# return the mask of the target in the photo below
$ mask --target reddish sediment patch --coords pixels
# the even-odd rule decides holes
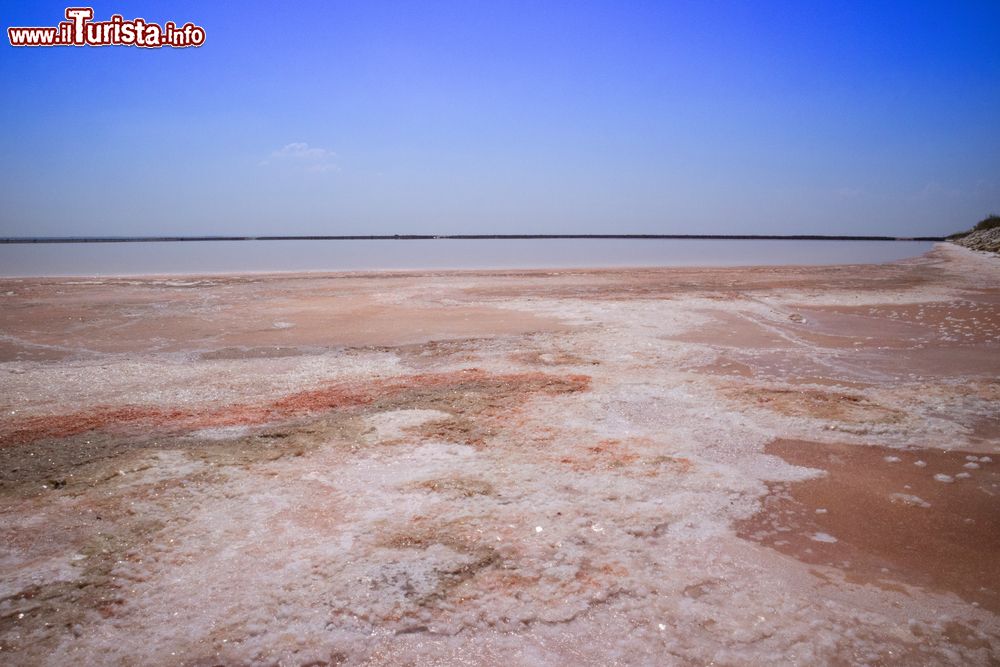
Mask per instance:
[[[34,416],[8,420],[0,426],[0,447],[23,444],[46,438],[64,438],[90,431],[107,429],[109,426],[140,423],[153,425],[171,422],[179,422],[190,417],[192,413],[175,410],[168,410],[139,406],[123,406],[119,407],[99,406],[89,410],[61,415],[50,415]]]
[[[950,592],[994,611],[1000,611],[1000,465],[987,456],[967,452],[926,449],[897,450],[873,446],[836,445],[780,439],[768,444],[766,451],[793,464],[827,471],[823,477],[788,485],[773,485],[760,513],[738,525],[739,536],[762,543],[804,562],[841,569],[846,580],[902,591],[900,584]]]
[[[576,454],[560,457],[557,462],[566,465],[578,472],[608,469],[621,469],[629,467],[636,473],[646,476],[654,476],[666,471],[676,474],[687,474],[694,468],[694,464],[688,458],[659,454],[648,454],[656,447],[655,442],[647,438],[635,438],[624,441],[617,439],[605,439],[583,448]]]
[[[811,321],[819,324],[821,329],[831,334],[855,338],[866,334],[877,340],[877,344],[884,347],[894,331],[907,332],[902,337],[908,343],[919,342],[935,345],[989,345],[1000,341],[1000,299],[987,293],[980,293],[963,300],[904,304],[892,304],[872,306],[847,306],[803,309]]]
[[[765,387],[738,387],[724,392],[729,397],[788,416],[805,417],[860,423],[897,423],[904,415],[901,411],[880,405],[860,395],[831,390],[769,388]]]
[[[491,374],[479,368],[446,373],[410,375],[363,382],[338,383],[292,394],[263,405],[235,404],[220,408],[211,407],[200,409],[163,409],[139,406],[102,406],[70,414],[34,416],[8,420],[0,426],[0,446],[20,445],[47,438],[63,438],[91,431],[113,430],[138,426],[182,431],[236,425],[259,425],[331,410],[347,409],[374,404],[380,401],[404,398],[407,393],[414,393],[417,401],[421,392],[481,392],[492,395],[501,394],[515,399],[537,393],[555,394],[586,390],[591,379],[584,375],[553,376],[541,373]]]

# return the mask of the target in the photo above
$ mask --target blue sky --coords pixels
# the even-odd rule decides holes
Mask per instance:
[[[1000,206],[1000,10],[998,2],[372,2],[225,3],[121,1],[94,5],[97,20],[116,13],[160,23],[192,21],[206,28],[207,42],[199,49],[75,48],[21,49],[1,45],[0,235],[74,235],[262,233],[807,233],[938,234],[965,228]],[[65,3],[0,1],[1,26],[55,25],[63,16]]]

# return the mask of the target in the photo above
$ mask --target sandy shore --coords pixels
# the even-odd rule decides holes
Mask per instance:
[[[1000,260],[943,244],[924,257],[881,266],[494,272],[108,279],[0,280],[0,662],[7,664],[499,664],[508,665],[711,664],[998,664],[1000,642]]]

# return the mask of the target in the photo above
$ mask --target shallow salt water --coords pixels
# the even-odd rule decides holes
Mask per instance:
[[[918,256],[931,248],[933,243],[906,241],[866,241],[595,239],[467,240],[440,239],[436,240],[294,241],[205,241],[183,242],[14,244],[0,246],[0,276],[60,276],[309,271],[607,267],[634,266],[717,266],[863,264],[882,263]]]

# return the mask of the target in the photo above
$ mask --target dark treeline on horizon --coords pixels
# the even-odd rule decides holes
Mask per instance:
[[[77,243],[116,243],[226,241],[356,241],[379,240],[526,240],[581,239],[667,240],[787,240],[848,241],[910,241],[933,242],[944,241],[946,237],[932,236],[911,237],[844,235],[756,235],[752,234],[732,235],[698,234],[452,234],[448,235],[401,234],[397,235],[272,235],[238,236],[219,235],[203,236],[156,236],[60,237],[0,237],[0,244]]]

